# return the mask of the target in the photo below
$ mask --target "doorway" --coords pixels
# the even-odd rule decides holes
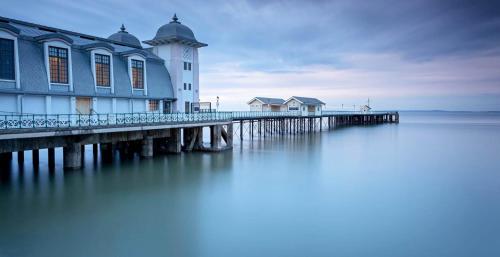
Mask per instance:
[[[76,100],[76,108],[77,114],[90,114],[91,112],[91,98],[79,97],[77,97]]]

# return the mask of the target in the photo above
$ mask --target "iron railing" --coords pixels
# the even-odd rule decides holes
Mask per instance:
[[[266,112],[239,111],[237,112],[211,112],[189,113],[172,113],[168,114],[158,113],[125,113],[103,114],[60,114],[48,115],[42,114],[0,115],[0,130],[13,129],[40,128],[83,128],[105,126],[131,126],[137,124],[173,124],[202,122],[219,121],[228,121],[238,119],[242,119],[282,117],[304,117],[300,111]],[[314,116],[343,115],[368,114],[384,114],[390,112],[372,112],[322,111],[321,115],[310,114]]]

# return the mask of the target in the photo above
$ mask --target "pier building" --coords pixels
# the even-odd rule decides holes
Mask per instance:
[[[94,114],[151,112],[156,113],[190,112],[199,100],[199,74],[198,49],[207,45],[198,41],[191,29],[180,22],[175,14],[171,21],[158,28],[156,35],[151,39],[142,42],[122,25],[119,31],[105,38],[7,18],[0,17],[0,114]]]
[[[287,106],[287,111],[298,111],[302,116],[315,115],[321,115],[323,107],[326,104],[316,98],[305,97],[293,96],[287,100],[283,103]]]
[[[280,111],[287,111],[287,106],[284,104],[286,100],[279,98],[257,97],[255,97],[248,102],[246,103],[250,106],[250,111],[271,111],[275,112]]]

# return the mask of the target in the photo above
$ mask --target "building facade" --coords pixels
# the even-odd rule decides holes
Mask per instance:
[[[7,18],[0,17],[0,114],[89,114],[157,112],[190,112],[194,103],[199,102],[199,79],[198,48],[206,46],[206,44],[198,42],[189,28],[179,22],[175,14],[171,22],[160,27],[153,39],[143,42],[151,47],[144,48],[138,38],[128,32],[123,25],[118,32],[106,38],[97,37]]]
[[[254,98],[250,100],[247,104],[249,105],[250,109],[250,111],[271,111],[276,112],[283,111],[287,111],[287,106],[284,104],[285,100],[280,98],[255,97]]]
[[[298,111],[300,112],[302,116],[313,115],[321,115],[322,113],[323,105],[325,105],[325,103],[315,98],[305,97],[292,96],[287,100],[283,103],[287,106],[288,111]]]

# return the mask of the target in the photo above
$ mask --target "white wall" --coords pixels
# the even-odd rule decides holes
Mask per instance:
[[[144,100],[132,100],[132,112],[137,113],[142,112],[146,112],[146,101]]]
[[[25,95],[22,99],[22,112],[26,114],[45,114],[46,112],[46,97],[44,96],[34,96]]]
[[[51,99],[50,114],[70,114],[71,112],[70,107],[71,109],[70,98],[71,97],[65,96],[51,96]]]
[[[15,113],[19,112],[18,111],[18,104],[17,95],[11,94],[6,94],[4,95],[0,95],[0,115]]]
[[[257,100],[253,100],[253,101],[249,103],[250,111],[262,111],[262,103]]]
[[[131,109],[129,105],[130,101],[131,100],[125,99],[116,99],[116,113],[130,113],[131,111]]]
[[[113,113],[112,100],[111,98],[97,98],[97,102],[95,107],[95,112],[97,112],[98,114],[102,114]]]
[[[195,102],[199,102],[199,74],[198,51],[199,49],[176,43],[172,43],[170,44],[155,46],[152,51],[165,61],[165,65],[170,74],[175,98],[178,100],[172,104],[172,109],[175,112],[185,112],[185,102],[187,101],[191,103]],[[184,70],[184,62],[191,62],[191,70]],[[192,84],[191,89],[184,90],[184,83]],[[185,50],[188,50],[189,54],[185,54]]]

